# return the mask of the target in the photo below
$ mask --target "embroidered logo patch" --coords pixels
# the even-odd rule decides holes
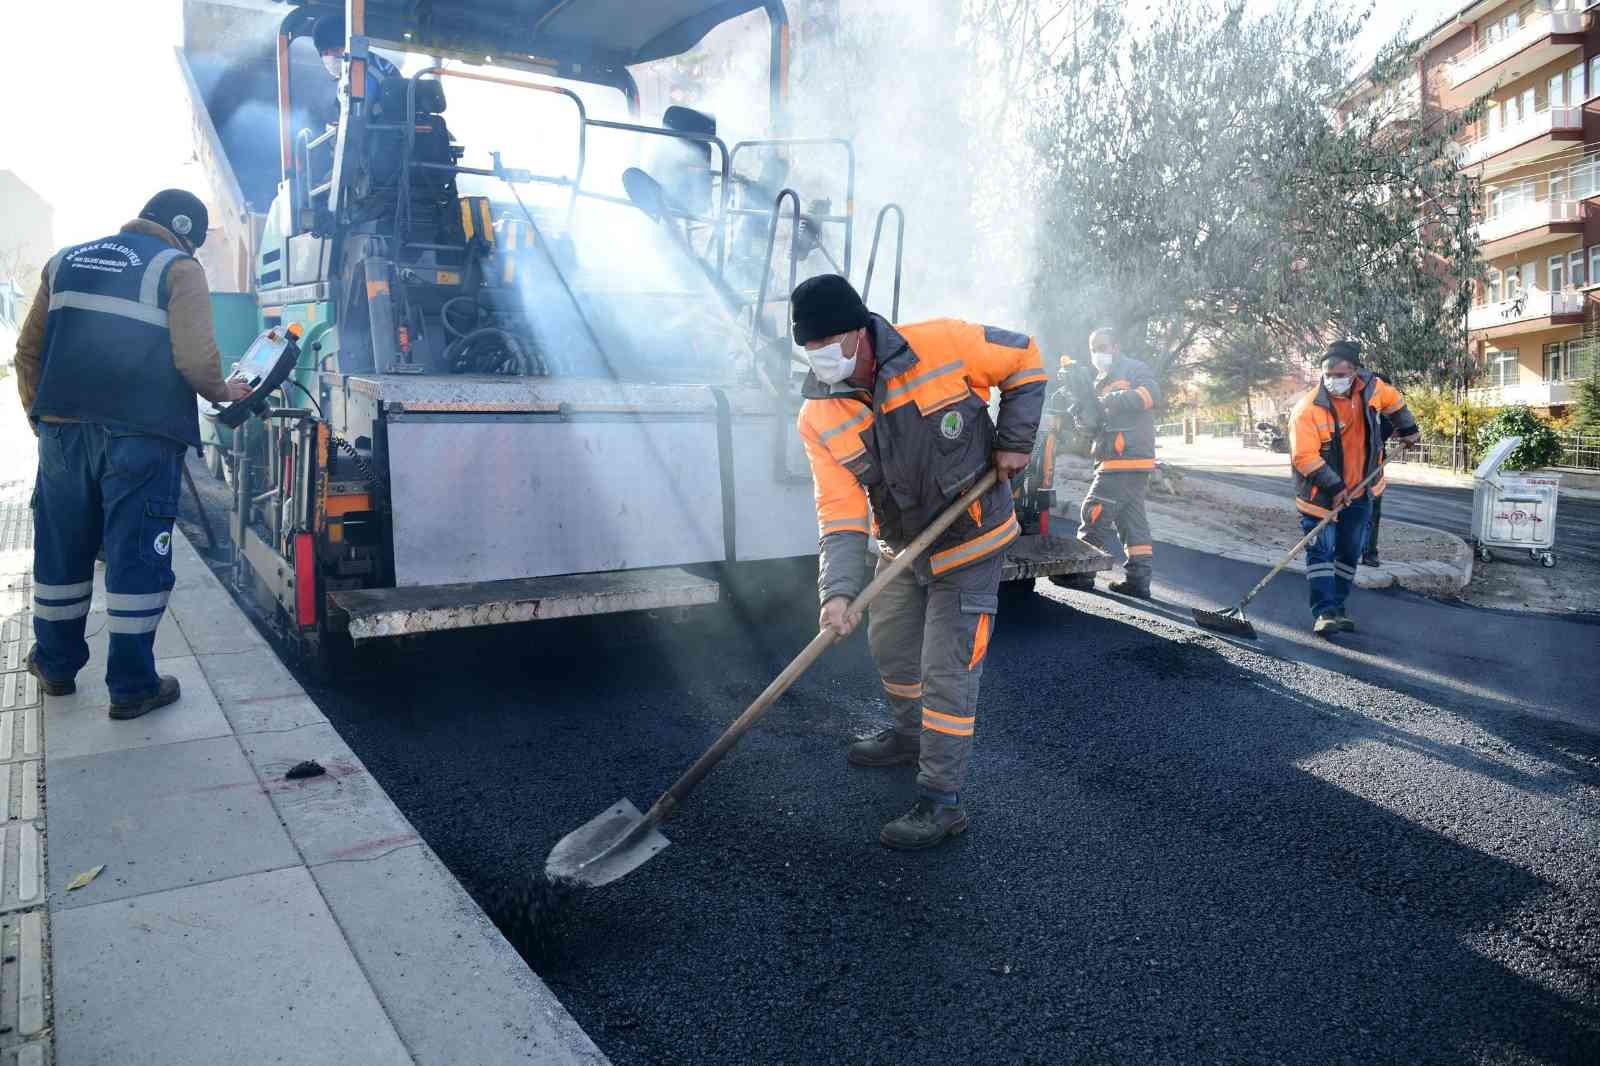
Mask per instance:
[[[164,557],[168,555],[170,550],[171,537],[171,533],[167,531],[163,531],[157,535],[153,544],[153,548],[157,554]]]
[[[960,411],[950,411],[945,414],[940,422],[940,432],[947,439],[953,440],[960,436],[964,425],[964,419]]]
[[[173,217],[172,222],[172,229],[174,233],[180,236],[185,236],[189,235],[193,227],[192,221],[188,215],[184,214],[178,214]]]

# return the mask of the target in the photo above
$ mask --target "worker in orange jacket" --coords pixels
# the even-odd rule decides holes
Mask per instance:
[[[1361,347],[1356,341],[1339,341],[1329,348],[1322,361],[1322,380],[1295,404],[1290,422],[1291,461],[1303,532],[1308,532],[1340,505],[1344,507],[1307,547],[1307,571],[1314,633],[1325,636],[1357,628],[1345,606],[1366,541],[1372,500],[1383,491],[1384,479],[1380,473],[1372,486],[1357,487],[1383,463],[1383,420],[1387,419],[1401,440],[1411,444],[1421,436],[1400,392],[1360,365]]]
[[[869,535],[882,568],[993,465],[1002,474],[999,482],[953,524],[921,558],[883,589],[869,611],[869,642],[895,723],[849,747],[848,762],[866,768],[918,763],[919,798],[910,812],[884,826],[879,838],[885,846],[906,850],[932,847],[967,828],[968,818],[960,803],[975,727],[979,684],[995,618],[1004,549],[1020,535],[1009,480],[1027,466],[1038,430],[1047,380],[1037,345],[1026,335],[948,318],[898,327],[869,312],[845,277],[825,274],[800,284],[790,300],[795,335],[812,364],[797,425],[814,477],[820,541],[819,580],[822,625],[846,636],[860,621],[848,608],[868,582]],[[991,388],[1000,389],[999,417],[992,421],[986,408]]]

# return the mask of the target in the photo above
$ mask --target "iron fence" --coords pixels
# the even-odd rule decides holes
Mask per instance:
[[[1562,434],[1560,438],[1562,452],[1558,465],[1587,470],[1600,470],[1600,435]]]

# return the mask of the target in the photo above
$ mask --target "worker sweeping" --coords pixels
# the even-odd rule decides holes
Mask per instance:
[[[1160,396],[1157,381],[1147,364],[1123,355],[1113,330],[1101,327],[1090,334],[1090,357],[1096,372],[1092,392],[1073,403],[1079,424],[1094,427],[1090,455],[1095,464],[1094,475],[1081,507],[1078,538],[1104,551],[1113,529],[1125,552],[1124,579],[1109,586],[1111,592],[1149,600],[1153,567],[1153,546],[1145,504],[1151,472],[1155,469],[1155,412]]]
[[[884,825],[879,840],[888,847],[908,850],[934,847],[969,826],[961,801],[975,730],[979,685],[995,621],[1004,548],[1020,535],[1008,481],[1026,467],[1038,431],[1047,379],[1036,343],[1020,333],[949,319],[896,327],[868,310],[847,279],[825,274],[798,285],[791,302],[795,340],[805,347],[810,364],[798,426],[814,477],[820,541],[819,580],[822,625],[846,636],[860,621],[848,608],[867,583],[868,536],[876,537],[879,571],[993,464],[1001,476],[914,564],[885,587],[869,611],[868,639],[893,716],[893,726],[850,746],[847,761],[862,768],[917,764],[919,798],[909,813]],[[999,418],[991,420],[986,407],[991,388],[1000,389]]]
[[[244,399],[249,389],[223,379],[205,273],[194,253],[207,237],[208,215],[202,201],[184,190],[168,189],[151,198],[138,217],[115,234],[64,249],[50,259],[17,343],[18,394],[37,434],[39,458],[33,506],[35,522],[33,605],[35,644],[26,665],[49,695],[69,695],[90,655],[85,638],[97,552],[104,548],[108,644],[106,675],[112,719],[132,719],[179,699],[179,680],[158,675],[152,649],[173,583],[172,538],[185,447],[200,445],[196,394],[217,402]]]
[[[1383,419],[1388,419],[1399,438],[1409,444],[1420,438],[1419,429],[1400,392],[1360,365],[1361,348],[1358,342],[1342,341],[1330,346],[1323,358],[1321,381],[1295,404],[1290,422],[1291,461],[1302,530],[1309,533],[1336,508],[1343,507],[1307,546],[1306,564],[1314,633],[1325,636],[1356,628],[1345,607],[1367,538],[1371,501],[1383,488]]]

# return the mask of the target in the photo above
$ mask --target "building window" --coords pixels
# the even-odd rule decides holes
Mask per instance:
[[[1565,199],[1567,173],[1558,170],[1550,173],[1548,195],[1550,200],[1555,201]]]
[[[1488,383],[1493,386],[1502,387],[1516,384],[1520,378],[1518,365],[1519,349],[1499,350],[1490,349],[1487,354]]]
[[[1558,292],[1564,287],[1565,259],[1560,255],[1550,257],[1547,261],[1547,289],[1552,292]]]
[[[1600,284],[1600,245],[1590,246],[1588,253],[1588,276],[1591,280],[1591,284]]]
[[[1589,65],[1588,84],[1592,92],[1596,93],[1600,93],[1600,54],[1589,59]]]
[[[1531,120],[1537,111],[1536,100],[1536,89],[1531,87],[1523,91],[1521,99],[1521,106],[1519,118],[1519,122],[1526,122]]]
[[[1548,89],[1547,106],[1552,108],[1565,106],[1567,102],[1565,87],[1565,74],[1557,73],[1548,80]]]
[[[1588,340],[1575,339],[1567,341],[1563,369],[1567,380],[1575,380],[1589,377],[1595,370],[1595,345]]]
[[[1588,283],[1586,278],[1584,253],[1581,249],[1571,253],[1568,258],[1568,284],[1575,288],[1581,288]]]
[[[1498,269],[1490,269],[1487,274],[1485,293],[1485,303],[1499,303],[1502,298],[1502,275]],[[1600,245],[1596,245],[1592,251],[1600,254]]]
[[[1575,105],[1584,101],[1587,97],[1585,78],[1585,66],[1580,63],[1570,69],[1568,73],[1568,86],[1570,102]]]
[[[1562,380],[1563,345],[1558,342],[1545,344],[1543,348],[1543,365],[1544,381],[1553,382]]]

